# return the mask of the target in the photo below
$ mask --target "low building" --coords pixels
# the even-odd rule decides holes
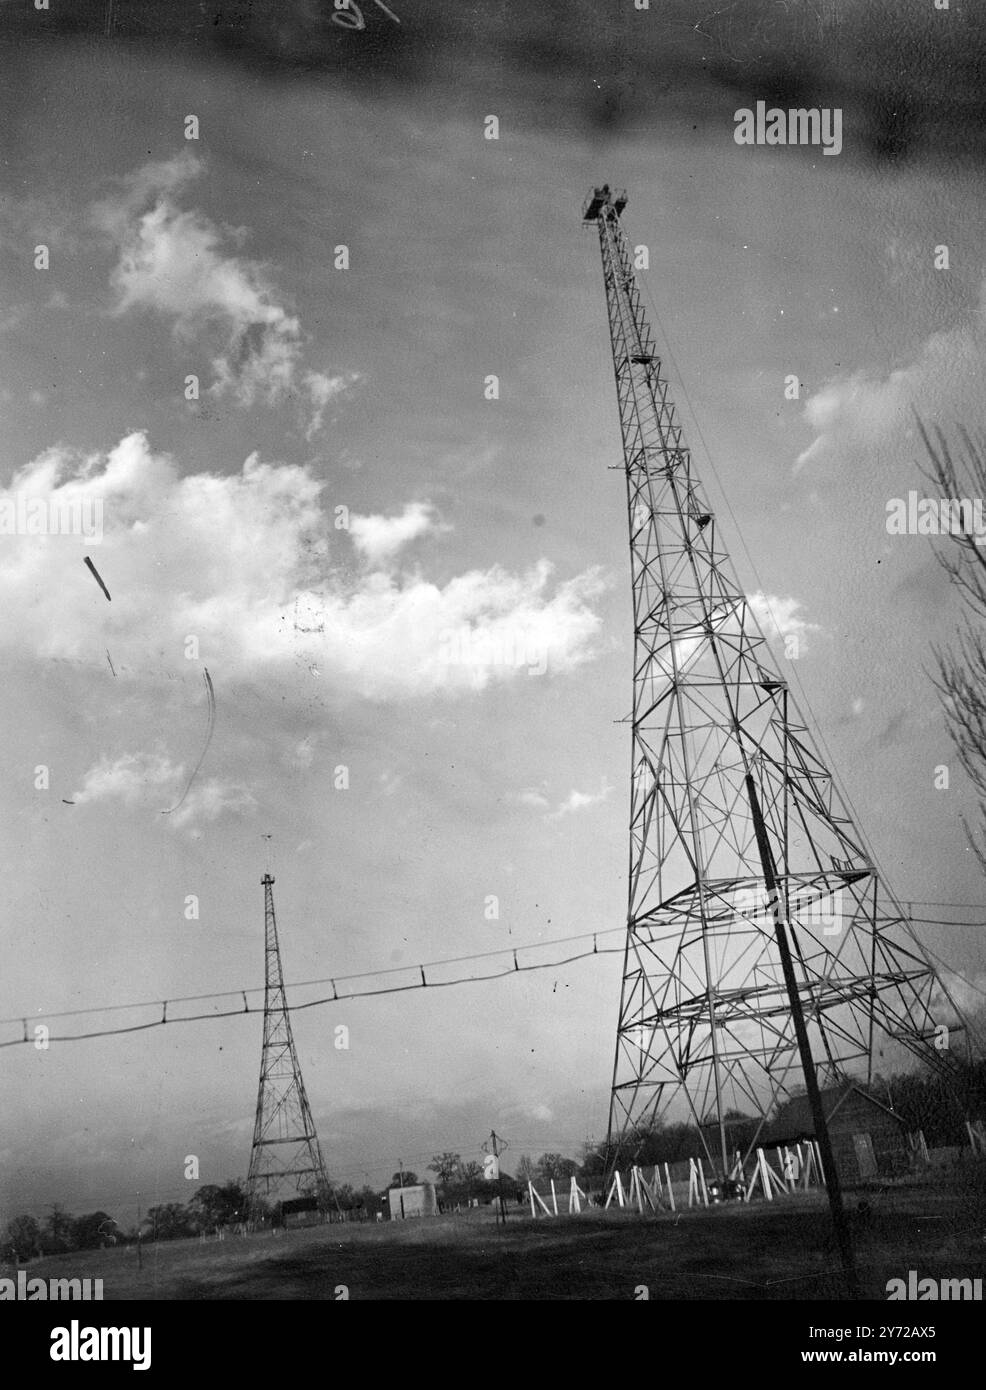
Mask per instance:
[[[821,1097],[836,1165],[842,1182],[851,1183],[910,1171],[911,1163],[906,1124],[887,1102],[861,1084],[848,1083],[823,1090]],[[787,1100],[758,1141],[763,1148],[795,1143],[799,1140],[816,1137],[808,1096],[802,1095]]]
[[[320,1211],[317,1199],[313,1196],[300,1196],[281,1202],[280,1208],[283,1225],[287,1228],[320,1224],[324,1219]]]
[[[410,1186],[391,1188],[388,1194],[391,1220],[396,1220],[438,1215],[438,1206],[435,1185],[431,1183],[423,1183]]]

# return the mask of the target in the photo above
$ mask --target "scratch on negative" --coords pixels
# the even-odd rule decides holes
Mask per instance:
[[[99,574],[89,556],[85,556],[84,562],[96,580],[108,601],[111,601],[111,597],[107,588],[103,580]]]
[[[171,814],[179,809],[185,800],[192,785],[203,763],[209,748],[215,727],[216,707],[215,695],[212,681],[207,668],[203,668],[204,679],[207,687],[208,707],[208,725],[205,743],[200,756],[190,776],[180,800],[171,808],[160,813],[166,815]]]

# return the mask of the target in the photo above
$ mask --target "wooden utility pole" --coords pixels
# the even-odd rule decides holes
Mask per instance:
[[[506,1226],[507,1215],[503,1191],[503,1180],[499,1161],[501,1148],[503,1141],[496,1135],[495,1130],[491,1130],[490,1138],[491,1152],[496,1161],[497,1173],[497,1225],[501,1222]]]
[[[822,1161],[824,1179],[848,1292],[852,1299],[860,1297],[851,1234],[843,1203],[840,1183],[831,1144],[787,936],[787,895],[778,891],[774,861],[752,774],[746,773],[745,780],[768,899],[773,909],[775,935],[790,1006],[816,1136]]]

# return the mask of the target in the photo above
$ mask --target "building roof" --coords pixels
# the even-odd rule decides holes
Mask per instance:
[[[814,1137],[815,1129],[808,1096],[804,1094],[793,1097],[783,1105],[783,1112],[766,1126],[759,1141],[762,1146],[802,1137]],[[855,1094],[890,1117],[899,1125],[904,1126],[903,1118],[888,1105],[859,1083],[850,1083],[824,1089],[821,1093],[823,1108],[827,1120],[832,1121],[849,1098]]]

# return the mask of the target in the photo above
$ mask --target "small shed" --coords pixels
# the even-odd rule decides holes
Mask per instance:
[[[851,1183],[908,1171],[910,1163],[906,1124],[887,1102],[859,1083],[848,1083],[822,1091],[821,1096],[836,1165],[842,1182]],[[800,1139],[815,1138],[814,1124],[807,1095],[792,1097],[784,1104],[760,1141],[764,1147],[794,1143]]]
[[[423,1183],[404,1187],[391,1188],[388,1193],[391,1220],[397,1220],[438,1215],[438,1206],[435,1185],[431,1183]]]
[[[286,1228],[319,1224],[322,1219],[317,1198],[313,1196],[300,1196],[296,1198],[285,1200],[280,1204],[281,1215],[283,1223]]]

